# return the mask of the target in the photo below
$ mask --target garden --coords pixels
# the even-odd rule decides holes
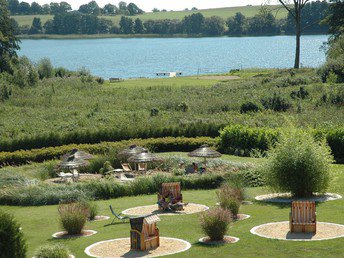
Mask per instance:
[[[96,172],[101,178],[55,183],[48,180],[56,176],[51,172],[59,164],[64,164],[67,155],[61,159],[15,167],[8,166],[1,169],[2,192],[0,201],[2,221],[1,227],[12,227],[7,232],[15,236],[5,238],[15,257],[23,257],[26,249],[28,257],[65,257],[72,254],[78,257],[135,257],[169,255],[198,257],[201,252],[205,257],[229,255],[283,257],[287,254],[297,256],[301,247],[311,257],[338,257],[343,251],[342,241],[344,236],[343,205],[343,165],[333,164],[334,160],[325,138],[315,138],[312,134],[292,128],[280,133],[277,143],[267,149],[263,157],[243,157],[223,155],[219,158],[214,147],[203,146],[193,152],[162,152],[154,154],[146,151],[132,156],[128,160],[133,161],[135,157],[155,157],[144,172],[135,172],[135,180],[121,183],[113,172],[120,162],[120,151],[95,156],[87,168],[80,168],[80,174]],[[304,229],[288,228],[294,222],[293,206],[305,205],[309,217],[316,210],[316,218],[311,217],[315,227],[308,226]],[[144,229],[152,232],[145,244],[138,247],[135,235],[140,233],[141,239],[145,237]],[[187,166],[195,162],[204,167],[187,174]],[[213,158],[206,161],[202,158],[205,152],[211,153]],[[278,192],[276,197],[262,198]],[[102,164],[97,172],[95,163]],[[162,200],[168,202],[167,206],[161,204]],[[88,190],[94,194],[87,196]],[[172,247],[166,248],[170,242]],[[53,191],[52,195],[45,194]]]

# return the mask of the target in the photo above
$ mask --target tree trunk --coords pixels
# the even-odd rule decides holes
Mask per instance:
[[[294,68],[296,69],[300,68],[300,48],[301,30],[301,10],[298,10],[296,13],[296,19],[295,17],[296,27],[296,46],[295,59]]]

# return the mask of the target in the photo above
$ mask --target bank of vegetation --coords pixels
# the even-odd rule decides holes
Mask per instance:
[[[58,6],[50,5],[50,13],[52,18],[45,19],[42,21],[40,17],[34,17],[31,25],[18,25],[15,20],[17,34],[32,35],[38,34],[51,35],[85,35],[100,34],[123,35],[180,35],[207,36],[216,36],[227,35],[231,36],[242,35],[276,35],[284,33],[293,34],[295,29],[294,17],[290,14],[283,18],[276,18],[275,12],[276,6],[262,6],[256,10],[255,14],[249,17],[240,12],[235,13],[234,17],[226,16],[226,18],[215,15],[208,17],[199,12],[195,12],[191,14],[187,13],[179,19],[162,18],[160,19],[143,19],[139,16],[143,11],[135,5],[131,3],[127,5],[121,1],[120,6],[110,11],[107,4],[103,9],[98,6],[96,2],[92,1],[90,3],[80,7],[78,11],[73,11],[62,3]],[[327,33],[329,27],[321,23],[328,13],[330,4],[325,1],[315,1],[307,4],[302,11],[302,27],[305,28],[303,33]],[[106,15],[111,14],[120,17],[117,22],[114,22],[106,16],[101,15]],[[10,5],[10,9],[13,14],[21,14],[24,12],[17,12],[15,8]],[[37,14],[47,14],[49,11],[41,12],[36,11]],[[23,13],[32,14],[32,11],[27,11]]]

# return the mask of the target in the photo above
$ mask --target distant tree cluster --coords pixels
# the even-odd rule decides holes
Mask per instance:
[[[11,15],[45,15],[49,14],[53,15],[72,11],[71,5],[66,2],[62,2],[58,3],[56,2],[52,2],[48,4],[41,5],[36,2],[32,2],[31,5],[25,1],[20,2],[17,0],[7,0],[9,10]],[[99,7],[96,1],[92,1],[87,4],[81,5],[78,10],[80,12],[85,14],[102,15],[100,14],[109,15],[125,15],[129,16],[134,15],[141,14],[144,12],[138,6],[133,3],[119,2],[118,6],[110,4],[106,4],[103,8]]]

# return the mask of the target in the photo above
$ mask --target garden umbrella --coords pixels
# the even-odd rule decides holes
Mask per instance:
[[[161,161],[162,159],[154,154],[148,152],[144,152],[131,156],[128,160],[129,162],[138,163],[146,163],[150,162]]]
[[[142,153],[148,152],[148,150],[142,147],[136,145],[132,145],[127,148],[123,150],[118,153],[118,156],[125,158],[126,160],[132,156],[135,155]]]
[[[71,152],[66,154],[62,156],[62,160],[64,160],[68,158],[69,156],[74,155],[74,158],[79,159],[88,160],[93,158],[93,155],[90,154],[84,151],[76,149],[73,149]]]
[[[202,145],[201,147],[189,153],[188,154],[189,157],[199,157],[204,158],[204,163],[206,167],[206,158],[214,158],[221,157],[222,155],[222,154],[212,149],[207,145]]]
[[[89,165],[89,162],[83,159],[81,159],[77,158],[73,155],[66,156],[66,154],[60,163],[59,166],[59,167],[63,169],[76,169],[80,167],[83,167]]]

